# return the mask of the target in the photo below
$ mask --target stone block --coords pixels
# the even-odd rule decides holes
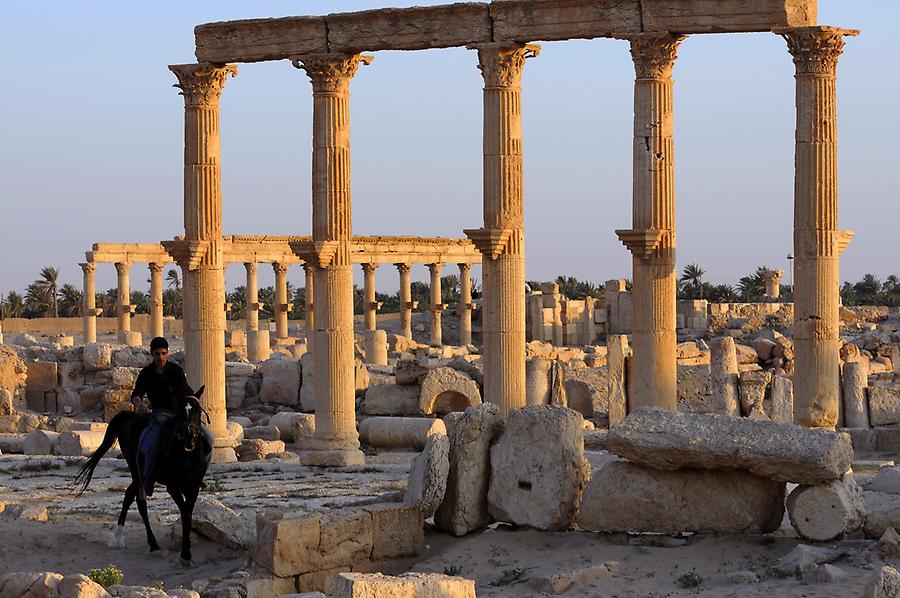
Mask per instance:
[[[54,454],[65,456],[89,456],[98,449],[104,438],[105,431],[78,430],[60,433],[55,443],[54,450]]]
[[[25,439],[23,448],[26,455],[51,455],[54,451],[54,446],[59,436],[59,433],[45,430],[36,429],[28,433]]]
[[[377,560],[413,556],[420,554],[425,549],[424,526],[424,519],[422,511],[415,506],[407,506],[396,503],[370,505],[363,508],[371,514],[372,524],[372,551],[370,559]]]
[[[374,447],[395,448],[415,448],[420,449],[424,447],[429,437],[434,434],[448,434],[442,419],[402,417],[376,417],[365,418],[359,425],[359,435],[361,440]]]
[[[98,343],[89,343],[84,346],[83,361],[85,371],[92,372],[109,369],[112,365],[112,346],[108,344]]]
[[[48,572],[5,572],[0,575],[0,589],[2,589],[4,598],[8,597],[13,598],[53,598],[59,595],[59,586],[64,577],[60,574]]]
[[[241,444],[244,439],[244,427],[238,422],[229,420],[226,424],[227,429],[229,433],[234,440],[236,444]]]
[[[442,529],[456,536],[461,536],[481,528],[491,521],[487,503],[487,496],[490,473],[490,446],[503,430],[503,424],[498,407],[490,402],[467,410],[452,427],[449,435],[450,441],[449,472],[445,496],[435,515],[435,523]]]
[[[627,416],[627,400],[626,359],[630,352],[627,335],[609,335],[607,343],[608,379],[609,423],[610,427],[620,422]]]
[[[253,574],[243,584],[246,591],[246,598],[276,598],[284,596],[296,596],[296,582],[294,577],[282,577],[258,574]],[[226,590],[221,592],[215,591],[211,595],[230,598],[233,596],[241,596],[236,588],[233,592]]]
[[[342,508],[323,513],[320,520],[320,538],[316,553],[317,559],[317,565],[316,570],[329,569],[350,565],[370,558],[373,548],[373,526],[371,514],[364,509],[352,509]]]
[[[311,412],[316,410],[314,353],[309,352],[301,356],[300,360],[302,375],[302,384],[300,390],[300,405],[302,411]]]
[[[111,372],[112,378],[111,387],[115,389],[126,390],[130,391],[134,389],[137,377],[140,372],[140,368],[126,367],[112,367]]]
[[[249,331],[247,342],[248,342],[248,360],[254,362],[261,362],[269,359],[271,354],[270,333],[268,330]]]
[[[550,403],[550,377],[551,361],[540,357],[533,357],[526,360],[526,405],[546,405]]]
[[[434,434],[428,437],[423,451],[413,460],[404,497],[404,504],[415,506],[420,510],[425,518],[432,517],[443,499],[446,491],[449,468],[449,461],[450,441],[447,435]]]
[[[17,433],[0,433],[0,454],[24,454],[24,447],[26,435]]]
[[[253,561],[280,577],[287,577],[321,569],[317,555],[320,539],[321,514],[310,515],[305,513],[287,514],[280,512],[262,512],[257,515],[257,539],[250,553]]]
[[[478,42],[492,42],[490,14],[487,5],[469,2],[425,7],[397,8],[387,8],[351,13],[329,15],[326,19],[328,26],[328,42],[330,51],[348,53],[391,49],[404,50],[414,50],[463,46]]]
[[[262,384],[260,392],[260,401],[264,403],[273,403],[287,405],[298,405],[301,383],[301,365],[299,361],[283,359],[270,359],[261,363],[262,379]]]
[[[377,365],[388,365],[388,344],[386,331],[382,330],[367,331],[363,332],[363,336],[366,358],[366,363]]]
[[[579,507],[583,491],[590,477],[590,466],[584,458],[583,441],[583,418],[575,410],[556,406],[529,406],[511,411],[502,435],[491,449],[491,472],[488,499],[489,512],[495,519],[545,530],[567,530],[574,520]]]
[[[754,413],[768,415],[765,410],[766,395],[768,386],[772,379],[772,373],[769,371],[748,371],[740,374],[739,379],[739,389],[741,405],[741,413],[747,417]]]
[[[870,428],[844,428],[843,431],[851,436],[852,444],[854,450],[856,454],[867,452],[875,452],[877,449],[877,430]]]
[[[429,371],[429,368],[421,364],[419,360],[411,359],[401,359],[394,364],[393,372],[396,384],[403,386],[408,385],[420,385],[422,381]]]
[[[83,362],[75,361],[59,362],[58,367],[59,387],[74,390],[78,390],[85,385],[85,374]]]
[[[845,362],[841,370],[841,376],[842,402],[844,414],[844,425],[849,428],[866,428],[870,427],[868,404],[868,361],[861,360],[852,362]]]
[[[464,411],[468,408],[481,404],[481,395],[477,384],[468,375],[449,367],[440,367],[429,370],[422,380],[419,399],[419,409],[421,413],[442,415],[454,411]]]
[[[105,391],[102,397],[104,421],[109,422],[117,414],[122,411],[133,411],[134,408],[130,398],[131,390],[117,390],[111,389]]]
[[[871,425],[876,426],[895,424],[900,423],[900,384],[892,385],[873,386],[868,389],[868,402]]]
[[[873,539],[880,538],[888,528],[900,529],[900,494],[880,492],[863,491],[866,515],[863,527],[866,536]]]
[[[239,461],[243,462],[264,459],[273,454],[285,452],[285,446],[283,441],[279,440],[245,439],[237,448],[236,450]]]
[[[419,398],[421,391],[419,385],[408,385],[404,386],[388,383],[386,384],[377,384],[369,387],[366,392],[365,397],[360,406],[360,412],[369,415],[401,416],[419,415]]]
[[[779,528],[783,518],[785,484],[742,471],[706,471],[700,470],[668,471],[647,467],[624,461],[613,461],[594,473],[584,494],[578,520],[579,527],[585,530],[604,532],[636,532],[671,534],[683,532],[712,533],[769,533]]]
[[[881,427],[877,429],[876,434],[877,450],[883,452],[900,453],[900,427]]]
[[[889,565],[885,565],[880,568],[869,580],[866,585],[863,596],[865,598],[897,598],[900,594],[900,571]]]
[[[578,412],[586,419],[591,419],[594,415],[594,405],[599,404],[603,402],[603,395],[600,390],[591,384],[581,380],[575,379],[570,379],[565,381],[565,394],[568,407]]]
[[[298,432],[304,437],[310,437],[315,430],[315,416],[312,414],[286,411],[277,413],[272,416],[269,421],[268,426],[279,429],[279,438],[286,442],[294,442],[299,440],[295,436]]]
[[[119,338],[120,342],[128,347],[138,348],[143,346],[141,333],[136,331],[127,331],[129,332],[120,333]]]
[[[34,411],[50,411],[46,408],[45,401],[45,394],[49,392],[55,392],[58,381],[58,362],[42,361],[26,362],[27,371],[26,388],[26,401],[28,408]]]
[[[254,521],[246,518],[213,498],[201,496],[196,503],[192,518],[192,527],[194,531],[220,545],[235,549],[246,549],[252,547],[257,535]]]
[[[849,434],[822,429],[804,428],[789,423],[772,422],[705,414],[687,414],[654,408],[639,408],[619,425],[609,431],[606,441],[608,450],[636,463],[667,470],[694,468],[716,470],[746,470],[774,480],[813,485],[841,478],[852,464],[853,451]]]
[[[767,412],[772,421],[779,421],[793,423],[794,402],[793,395],[793,387],[792,380],[785,376],[776,375],[772,378],[769,402],[769,408]]]
[[[455,576],[450,576],[433,573],[407,573],[398,577],[384,575],[380,573],[340,573],[336,578],[334,596],[345,598],[370,598],[374,597],[393,598],[476,598],[475,581]]]
[[[815,25],[817,21],[817,3],[811,0],[759,0],[749,3],[738,0],[720,0],[713,2],[694,0],[687,2],[680,0],[641,0],[643,30],[647,32],[666,32],[675,31],[686,34],[697,33],[766,32],[778,27],[795,27]]]
[[[825,542],[853,532],[862,526],[865,516],[865,504],[862,491],[850,472],[841,479],[813,486],[798,485],[789,495],[787,501],[787,508],[791,523],[798,535],[807,540]]]
[[[338,567],[340,568],[311,572],[297,576],[297,588],[302,594],[285,597],[288,598],[315,598],[329,596],[334,596],[335,584],[338,574],[345,573],[350,571],[349,567]]]

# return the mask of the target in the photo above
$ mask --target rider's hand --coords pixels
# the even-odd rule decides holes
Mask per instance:
[[[133,402],[135,412],[140,415],[146,415],[148,412],[148,410],[144,403],[139,399],[135,399],[131,402]]]

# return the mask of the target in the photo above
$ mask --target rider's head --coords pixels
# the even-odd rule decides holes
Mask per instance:
[[[165,366],[169,355],[168,344],[167,340],[162,337],[154,337],[150,344],[150,351],[153,359],[153,363],[156,368],[161,368]]]

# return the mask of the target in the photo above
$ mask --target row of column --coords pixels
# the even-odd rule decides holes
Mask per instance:
[[[95,319],[102,314],[102,309],[96,308],[96,289],[95,282],[96,262],[80,263],[83,273],[83,334],[85,343],[96,343],[97,328]],[[130,272],[131,264],[126,262],[116,262],[115,266],[117,273],[117,299],[116,303],[117,329],[120,339],[131,331],[131,316],[136,308],[130,303]],[[164,332],[162,271],[164,266],[158,263],[148,263],[150,274],[150,325],[151,336],[163,336]]]
[[[838,258],[853,234],[837,229],[837,169],[836,66],[844,44],[844,37],[858,32],[831,27],[819,26],[777,30],[786,40],[796,68],[796,107],[794,221],[794,253],[797,259],[794,298],[794,338],[796,355],[795,394],[795,423],[811,427],[833,427],[837,424],[839,400],[839,295]],[[633,319],[634,379],[629,408],[647,405],[677,409],[675,309],[676,304],[673,109],[672,70],[683,35],[644,34],[629,38],[635,68],[633,170],[633,229],[615,231],[633,255]]]
[[[293,65],[306,71],[313,86],[312,241],[291,244],[297,256],[310,265],[316,296],[312,322],[306,321],[316,357],[317,395],[315,449],[304,456],[305,462],[327,465],[361,464],[354,410],[352,278],[349,251],[351,232],[349,85],[360,64],[368,64],[372,59],[359,55],[322,54],[294,57]],[[797,421],[805,425],[830,426],[836,422],[838,383],[837,256],[850,237],[836,229],[836,163],[835,68],[847,31],[823,26],[782,31],[797,66],[797,117],[795,207],[797,398]],[[636,73],[634,103],[633,229],[616,232],[633,254],[635,387],[631,406],[656,405],[675,409],[675,241],[672,70],[681,36],[644,34],[629,38]],[[520,76],[526,59],[539,54],[539,46],[511,43],[474,45],[484,81],[483,181],[483,227],[464,231],[482,253],[484,297],[483,318],[485,399],[498,405],[503,415],[525,404],[524,223]],[[198,321],[195,346],[187,348],[190,361],[196,349],[201,367],[190,368],[191,381],[224,382],[222,335],[212,336],[209,331],[224,332],[224,320],[202,315],[215,304],[221,307],[220,284],[205,276],[216,272],[221,282],[219,169],[218,103],[223,81],[237,69],[229,66],[184,65],[172,68],[185,95],[185,213],[184,266],[198,273],[191,279],[195,300],[186,303],[186,320]],[[399,264],[403,321],[408,326],[410,314],[409,265]],[[224,388],[205,393],[203,402],[224,415]],[[440,296],[432,297],[434,321],[440,321]],[[212,426],[218,437],[224,429],[224,417],[216,417]],[[439,268],[432,268],[432,291],[439,276]],[[370,306],[366,324],[374,321]],[[209,311],[224,317],[221,308]]]

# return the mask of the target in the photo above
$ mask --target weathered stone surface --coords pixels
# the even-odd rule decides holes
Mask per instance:
[[[863,596],[865,598],[900,598],[900,572],[892,566],[886,565],[874,574],[867,584]]]
[[[646,467],[624,461],[613,461],[594,473],[583,497],[578,523],[582,529],[605,532],[641,532],[664,533],[694,532],[707,533],[766,533],[779,529],[784,513],[784,484],[741,471],[708,471],[698,470],[668,471]]]
[[[464,411],[469,407],[481,405],[481,396],[477,384],[465,374],[449,367],[439,367],[428,371],[422,380],[419,401],[419,411],[424,414],[437,414],[442,415],[454,411]]]
[[[112,346],[107,344],[99,343],[91,343],[84,346],[83,361],[85,370],[89,372],[104,370],[109,369],[112,365]]]
[[[418,385],[402,385],[386,383],[388,384],[377,384],[369,387],[360,406],[360,411],[365,414],[372,415],[398,416],[419,414],[419,398],[421,391]]]
[[[312,412],[316,410],[315,380],[314,353],[308,352],[301,356],[300,360],[302,375],[302,384],[300,390],[300,400],[301,410],[308,412]]]
[[[12,401],[13,410],[23,410],[25,407],[25,392],[27,373],[27,367],[25,363],[13,349],[0,345],[0,389],[4,390],[8,392]]]
[[[449,472],[445,496],[435,515],[435,523],[442,529],[458,537],[478,529],[490,522],[487,499],[490,471],[490,447],[494,440],[502,431],[503,425],[498,407],[490,402],[468,409],[453,426],[449,434],[450,442]]]
[[[371,598],[375,597],[394,598],[476,598],[475,581],[455,576],[450,576],[433,573],[407,573],[399,577],[387,576],[380,573],[367,574],[359,573],[340,573],[336,579],[334,595],[349,598]]]
[[[56,391],[58,376],[58,362],[42,361],[32,361],[26,363],[27,372],[26,389],[26,403],[29,409],[40,412],[45,411],[55,411],[55,405],[45,405],[45,394]]]
[[[255,523],[226,506],[219,501],[213,498],[201,496],[196,503],[192,518],[192,529],[198,533],[221,545],[236,549],[244,549],[249,548],[254,544],[256,537]]]
[[[258,564],[280,577],[296,575],[319,569],[316,553],[319,545],[320,535],[321,515],[309,515],[304,513],[262,512],[257,515],[257,538],[251,552],[251,558]]]
[[[697,468],[715,470],[747,470],[770,479],[812,485],[838,479],[851,467],[853,451],[849,435],[818,428],[804,428],[788,423],[760,421],[716,415],[684,414],[661,409],[641,408],[609,432],[606,441],[609,451],[640,464],[663,469]]]
[[[63,456],[90,456],[102,443],[106,431],[78,430],[74,430],[59,434],[54,445],[54,453]]]
[[[578,412],[586,419],[591,419],[594,415],[594,403],[602,401],[602,395],[601,391],[589,383],[582,380],[574,379],[569,379],[565,381],[565,394],[568,407]]]
[[[424,526],[424,519],[422,511],[414,506],[395,503],[387,503],[363,507],[372,516],[372,552],[370,558],[376,560],[414,556],[420,554],[425,549]]]
[[[868,400],[870,420],[873,426],[887,425],[900,423],[900,384],[896,385],[874,386],[868,389]]]
[[[445,435],[435,434],[429,436],[424,449],[412,462],[403,504],[415,506],[421,510],[425,518],[432,517],[443,499],[446,491],[449,468],[449,458],[450,444],[449,437]]]
[[[86,576],[79,574],[73,574],[71,575],[66,575],[59,583],[58,589],[60,598],[64,597],[69,598],[109,598],[110,594],[100,585],[96,583]],[[1,590],[0,595],[6,596]]]
[[[319,53],[325,53],[329,51],[327,43],[327,29],[324,17],[288,17],[279,19],[262,19],[242,20],[201,25],[195,28],[196,54],[198,60],[223,63],[232,62],[249,62],[287,58],[293,55]]]
[[[711,344],[710,366],[712,401],[713,413],[723,415],[740,416],[740,400],[738,380],[738,367],[734,339],[726,336],[713,340]]]
[[[491,475],[488,496],[489,513],[496,519],[546,530],[562,530],[570,527],[577,513],[583,491],[590,477],[590,466],[584,458],[583,439],[583,417],[577,412],[568,408],[553,406],[529,406],[511,412],[502,435],[491,449]]]
[[[298,405],[301,382],[301,361],[284,359],[270,359],[261,363],[260,367],[262,372],[262,384],[260,392],[260,401],[264,403],[273,403],[287,405]]]
[[[868,361],[864,360],[847,362],[843,365],[841,373],[842,393],[842,399],[844,414],[844,425],[849,428],[866,428],[870,427],[868,404]]]
[[[12,598],[54,598],[59,595],[59,585],[63,578],[60,574],[48,572],[13,572],[0,575],[0,596]]]
[[[772,373],[769,371],[748,371],[740,374],[739,383],[741,406],[741,413],[746,416],[750,416],[754,413],[767,415],[764,406],[765,402],[766,390],[772,378]]]
[[[316,569],[329,569],[356,563],[370,558],[373,548],[373,527],[371,513],[364,509],[339,509],[326,512],[321,515]]]
[[[24,447],[26,435],[17,433],[0,433],[0,454],[24,454]]]
[[[550,403],[550,373],[551,361],[540,357],[533,357],[526,360],[525,368],[526,376],[526,405],[545,405]]]
[[[900,467],[882,467],[874,477],[863,484],[866,491],[891,493],[894,494],[900,494]]]
[[[626,359],[630,352],[626,335],[610,335],[607,342],[608,384],[609,420],[610,427],[624,420],[627,414],[626,377]]]
[[[792,526],[802,538],[814,541],[829,541],[845,534],[852,533],[862,526],[866,514],[862,490],[856,482],[852,474],[848,473],[841,479],[813,486],[799,486],[790,493],[787,500],[787,508]]]
[[[641,0],[643,30],[649,32],[665,32],[676,31],[683,34],[770,31],[776,27],[794,27],[815,25],[817,18],[817,3],[807,0],[760,0],[748,3],[737,0],[726,0],[717,2],[669,0]]]
[[[419,385],[430,370],[415,359],[400,359],[394,366],[393,372],[395,377],[395,383],[402,386],[409,385]]]
[[[270,419],[268,423],[268,427],[273,427],[279,430],[280,439],[286,442],[295,442],[295,435],[298,430],[302,432],[304,436],[309,436],[315,431],[315,415],[296,412],[286,411],[274,414]]]
[[[814,546],[799,544],[793,549],[777,561],[777,568],[790,576],[794,576],[801,579],[808,579],[821,564],[833,562],[847,554],[847,548],[834,548],[823,546]]]
[[[284,452],[285,448],[284,442],[279,440],[245,439],[236,449],[238,459],[243,462],[264,459],[269,455]]]
[[[359,425],[359,435],[361,440],[372,446],[390,448],[421,448],[425,446],[429,436],[436,434],[447,435],[446,428],[442,420],[429,418],[393,417],[370,417],[362,421]]]
[[[866,536],[872,538],[880,538],[888,528],[900,529],[900,495],[888,493],[864,491],[863,495],[865,503],[866,516],[863,528]]]
[[[48,455],[53,454],[54,446],[59,436],[59,433],[45,430],[34,430],[25,436],[24,447],[24,454],[29,455]]]
[[[790,378],[783,376],[776,375],[772,377],[768,413],[772,421],[793,422],[793,384]]]
[[[549,41],[582,38],[607,37],[618,31],[641,31],[640,3],[636,0],[603,0],[590,3],[576,0],[533,0],[526,2],[519,0],[497,0],[491,4],[491,14],[494,26],[494,38],[498,40]]]
[[[611,561],[601,564],[572,570],[545,577],[536,577],[529,579],[528,586],[533,589],[545,594],[562,594],[576,587],[582,587],[585,591],[589,587],[593,587],[619,573],[619,562]]]

